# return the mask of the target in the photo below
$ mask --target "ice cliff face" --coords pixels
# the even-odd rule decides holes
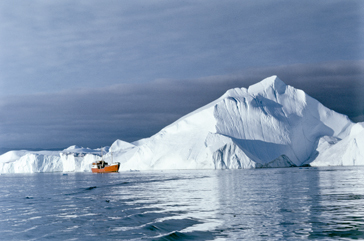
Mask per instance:
[[[112,151],[113,159],[121,163],[120,170],[136,169],[140,170],[161,169],[216,169],[282,167],[298,166],[310,163],[314,165],[363,165],[363,159],[364,135],[364,129],[363,124],[353,124],[348,118],[325,107],[316,100],[307,95],[301,90],[288,86],[275,76],[271,76],[248,88],[238,88],[229,90],[221,97],[215,101],[185,116],[163,129],[153,136],[133,143],[128,143],[118,140],[112,144],[106,157],[110,158]],[[90,171],[89,165],[97,158],[95,153],[90,152],[81,157],[75,156],[76,151],[70,153],[65,152],[48,155],[29,153],[6,153],[0,157],[0,172],[35,171]],[[6,163],[9,158],[14,161]],[[14,155],[18,157],[4,157]]]

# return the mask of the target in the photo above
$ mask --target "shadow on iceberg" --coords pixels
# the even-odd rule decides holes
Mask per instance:
[[[286,144],[282,144],[270,143],[258,140],[247,140],[230,138],[232,141],[225,145],[214,152],[213,157],[215,169],[234,169],[257,168],[268,168],[291,167],[296,167],[301,165],[306,160],[298,160],[290,146]],[[296,161],[292,161],[293,158]]]

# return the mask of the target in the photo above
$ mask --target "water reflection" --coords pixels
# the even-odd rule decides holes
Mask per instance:
[[[319,200],[319,204],[313,207],[312,211],[317,218],[313,224],[313,231],[309,237],[315,239],[325,237],[336,238],[340,239],[344,238],[357,239],[363,239],[364,237],[364,182],[364,171],[363,167],[332,167],[328,168],[320,168],[319,174],[320,180],[319,184],[321,191],[317,196]]]
[[[219,174],[219,183],[220,217],[225,223],[219,227],[221,231],[220,235],[233,239],[260,240],[285,240],[333,238],[337,237],[364,238],[363,214],[363,168],[354,168],[298,168],[276,169],[246,170],[225,170]]]
[[[114,239],[137,240],[143,239],[164,240],[188,239],[209,240],[234,240],[238,239],[253,240],[344,239],[342,238],[357,239],[364,238],[364,209],[363,205],[364,195],[364,167],[330,167],[326,168],[295,168],[244,170],[175,171],[128,173],[101,175],[86,173],[70,174],[66,176],[60,174],[0,175],[0,239],[30,240],[47,239],[57,240],[76,239],[85,240]]]
[[[218,207],[217,182],[213,179],[215,178],[214,171],[168,171],[170,172],[148,173],[148,179],[135,180],[129,183],[127,188],[119,186],[107,197],[113,200],[120,202],[125,202],[133,207],[124,211],[129,213],[129,217],[134,220],[138,220],[139,224],[126,230],[129,232],[139,230],[145,237],[164,238],[200,238],[205,239],[212,236],[209,230],[214,230],[221,222],[216,217]],[[118,227],[114,230],[125,230],[125,223]]]

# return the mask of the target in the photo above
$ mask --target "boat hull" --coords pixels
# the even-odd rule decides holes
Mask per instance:
[[[92,172],[95,173],[103,173],[118,172],[120,166],[119,162],[118,164],[109,165],[99,169],[100,168],[91,168]]]

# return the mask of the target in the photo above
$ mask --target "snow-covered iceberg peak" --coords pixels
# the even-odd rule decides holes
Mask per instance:
[[[263,93],[268,91],[272,91],[276,92],[280,94],[284,94],[287,86],[285,83],[276,76],[271,76],[253,85],[248,88],[249,93],[254,94]]]
[[[316,150],[319,140],[323,136],[333,136],[340,138],[348,134],[352,123],[347,117],[328,109],[304,92],[286,84],[275,75],[247,88],[237,88],[229,90],[218,99],[181,118],[150,138],[135,142],[135,146],[127,151],[123,150],[118,157],[122,164],[120,168],[131,169],[174,169],[181,168],[185,169],[194,168],[248,168],[274,166],[298,166],[308,161],[312,156],[317,155]]]

